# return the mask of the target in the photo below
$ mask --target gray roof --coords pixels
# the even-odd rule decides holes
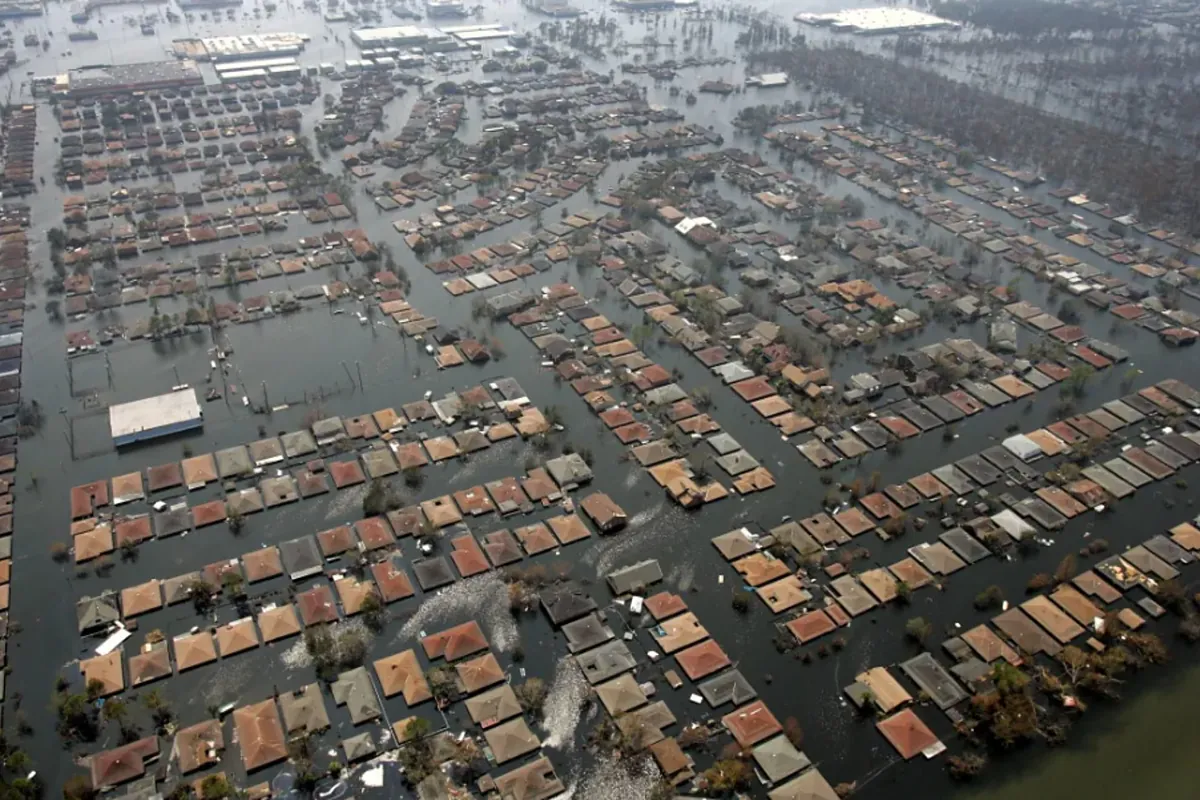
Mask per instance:
[[[284,692],[279,695],[279,703],[286,731],[290,734],[298,731],[311,732],[323,730],[330,727],[330,723],[319,684],[313,683],[294,691]]]
[[[756,693],[749,681],[736,669],[731,669],[698,685],[699,691],[711,707],[718,707],[728,702],[732,702],[736,707],[757,697]]]
[[[657,560],[650,559],[614,571],[608,574],[607,578],[610,588],[615,595],[627,594],[645,588],[663,579],[663,572]]]
[[[352,762],[374,756],[377,751],[375,744],[369,732],[364,732],[341,741],[347,762]]]
[[[562,630],[567,639],[570,652],[574,653],[582,651],[601,644],[614,638],[614,632],[600,618],[594,611],[588,615],[572,621],[562,626]]]
[[[634,668],[637,661],[623,640],[616,639],[603,645],[576,656],[576,661],[590,684],[594,685]]]
[[[582,586],[572,581],[566,581],[544,589],[539,596],[542,605],[553,624],[559,625],[582,616],[596,609],[596,603]]]
[[[103,592],[99,597],[82,597],[77,604],[77,611],[78,629],[81,634],[90,631],[102,628],[120,619],[117,596],[114,592]]]
[[[368,673],[365,667],[359,667],[339,674],[337,681],[330,685],[336,705],[346,705],[352,721],[356,725],[380,717],[382,713],[377,696]]]
[[[591,469],[578,453],[569,453],[550,460],[545,463],[545,468],[561,489],[568,490],[590,481],[593,476]]]
[[[308,535],[291,540],[285,541],[279,544],[280,558],[286,572],[292,580],[299,580],[305,577],[321,572],[323,565],[322,556],[314,536]]]
[[[802,752],[796,749],[786,736],[780,735],[753,748],[752,753],[754,759],[771,784],[785,779],[811,765],[810,759]]]

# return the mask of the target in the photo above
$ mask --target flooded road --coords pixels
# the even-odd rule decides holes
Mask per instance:
[[[499,340],[508,357],[485,366],[437,372],[423,352],[389,326],[357,324],[352,313],[337,315],[323,307],[223,330],[222,345],[232,348],[237,392],[230,404],[207,404],[204,432],[123,452],[71,459],[66,418],[82,405],[69,392],[62,342],[65,330],[98,327],[95,318],[59,325],[42,314],[43,290],[34,288],[26,324],[24,393],[55,410],[38,438],[21,443],[17,521],[20,532],[49,532],[17,540],[13,616],[27,631],[12,641],[9,701],[27,711],[36,731],[26,746],[44,774],[73,771],[45,709],[58,669],[89,651],[75,636],[74,600],[160,578],[361,517],[361,492],[304,502],[251,518],[239,537],[220,527],[140,548],[138,559],[116,563],[109,575],[53,565],[47,556],[47,543],[66,537],[66,497],[71,485],[180,459],[184,446],[198,454],[300,427],[310,413],[357,415],[511,374],[539,407],[560,410],[571,443],[589,447],[604,470],[596,483],[631,515],[629,531],[565,551],[572,575],[597,587],[610,570],[652,557],[661,560],[668,588],[680,593],[780,717],[795,716],[806,731],[805,751],[832,781],[859,781],[863,798],[944,797],[963,793],[945,778],[941,761],[900,764],[891,748],[846,704],[842,691],[863,668],[900,661],[916,653],[900,632],[906,617],[922,614],[942,638],[982,617],[970,607],[978,587],[997,582],[1015,599],[1031,573],[1050,570],[1100,525],[1095,518],[1077,520],[1055,536],[1057,544],[1011,562],[993,559],[917,598],[912,609],[886,608],[850,625],[844,650],[806,665],[771,646],[778,621],[759,605],[746,617],[731,610],[732,572],[713,552],[710,538],[740,525],[774,526],[784,517],[815,513],[828,486],[777,433],[727,387],[713,386],[713,416],[781,479],[778,489],[745,499],[734,497],[694,514],[671,505],[646,474],[621,461],[624,451],[569,387],[543,368],[530,342],[510,325],[472,320],[469,298],[452,299],[435,276],[404,248],[390,224],[399,214],[380,212],[359,193],[357,226],[394,246],[413,283],[410,299],[422,312]],[[541,622],[508,616],[503,585],[490,575],[393,605],[394,626],[371,643],[372,659],[412,645],[415,636],[474,618],[479,621],[507,672],[538,674],[552,687],[544,736],[575,796],[629,800],[649,794],[652,774],[619,775],[581,755],[583,731],[596,721],[578,709],[579,680],[565,668],[566,643]],[[172,677],[166,685],[184,725],[206,718],[210,707],[254,701],[313,680],[304,647],[294,640],[221,662],[219,668]],[[878,472],[886,485],[995,444],[1009,424],[1028,430],[1054,417],[1055,391],[963,421],[951,442],[933,433],[893,454],[878,451],[832,472],[840,482]],[[111,348],[112,386],[92,355],[71,364],[99,384],[104,402],[119,402],[166,390],[181,381],[203,386],[214,343],[204,334],[162,343],[118,343]],[[101,11],[101,42],[74,44],[72,55],[35,53],[8,77],[17,96],[26,71],[42,74],[85,63],[162,58],[171,38],[228,32],[229,23],[162,26],[149,38],[120,21],[129,8]],[[1121,751],[1129,729],[1146,733],[1135,744],[1148,756],[1171,752],[1149,733],[1181,729],[1185,705],[1162,687],[1095,717],[1123,735],[1103,733],[1094,745]],[[687,120],[710,125],[731,145],[754,149],[776,167],[778,156],[731,127],[737,108],[757,103],[813,102],[815,94],[795,85],[767,94],[748,91],[722,99],[706,94],[685,110]],[[515,473],[538,454],[516,445],[432,469],[426,487],[405,492],[413,502]],[[1114,549],[1174,524],[1195,510],[1165,507],[1164,497],[1183,499],[1165,484],[1122,503],[1101,524]],[[1063,795],[1087,777],[1086,758],[1071,749],[1035,756],[1016,755],[1020,777],[1010,785],[971,789],[980,798],[1049,795],[1029,789],[1043,772]],[[318,16],[287,4],[267,20],[242,16],[240,24],[307,32],[314,38],[300,59],[305,66],[352,56],[347,25],[333,26],[341,42],[329,39]],[[528,280],[530,289],[569,279],[611,320],[629,330],[644,316],[614,295],[596,270],[583,274],[572,264]],[[1182,373],[1149,333],[1135,329],[1118,340],[1141,370],[1138,386]],[[655,340],[644,349],[689,388],[713,384],[712,376],[681,348]],[[820,177],[828,195],[861,197],[870,216],[921,221],[844,179]],[[955,334],[986,342],[986,322],[951,330],[931,325],[914,339],[887,343],[882,351],[897,351]],[[510,0],[489,6],[483,20],[531,30],[544,21]],[[39,159],[47,175],[57,151],[55,121],[44,103],[39,109]],[[1089,386],[1087,409],[1125,393],[1119,368],[1095,377]],[[720,77],[741,85],[746,70],[736,64],[681,72],[678,87]],[[186,603],[152,618],[169,636],[188,631],[198,620]],[[46,19],[18,22],[17,32],[53,30],[61,38],[67,7],[49,5]],[[61,194],[48,189],[30,198],[37,220],[61,217]],[[870,538],[868,563],[890,564],[913,542],[880,542]],[[314,271],[245,289],[250,294],[326,281],[326,274]],[[1155,786],[1168,798],[1182,784],[1169,773],[1123,784],[1094,780],[1095,786]],[[266,417],[253,415],[239,403],[246,393],[258,399],[265,383],[271,403],[291,406]],[[838,380],[871,367],[864,352],[842,352],[833,369]],[[612,164],[597,183],[598,196],[613,188],[640,163],[632,160]],[[1021,275],[1022,295],[1049,308],[1056,302],[1049,288]],[[471,101],[461,139],[474,142],[483,128],[482,102]],[[637,75],[651,103],[673,104],[668,86]],[[392,134],[406,120],[415,92],[387,107]],[[683,724],[709,713],[677,694],[671,701]],[[648,18],[621,18],[628,39],[636,42],[653,28]],[[1200,697],[1200,673],[1194,670],[1170,684]],[[595,206],[582,192],[552,210],[552,215]],[[515,225],[478,237],[477,247],[506,240],[519,229]],[[128,322],[149,315],[145,305],[117,309],[115,320]],[[813,2],[777,11],[828,11],[850,3]],[[938,734],[953,741],[948,719],[926,713]],[[215,484],[188,496],[193,504],[223,495]],[[736,56],[731,34],[705,54]],[[391,720],[410,714],[400,698],[385,704]],[[936,228],[929,235],[954,252],[961,243]],[[723,194],[751,206],[748,196],[721,182]],[[685,259],[701,257],[659,229]],[[600,72],[619,68],[618,60],[584,62]],[[483,76],[476,62],[450,78]],[[273,583],[264,598],[285,598],[288,589]],[[799,227],[771,219],[772,226],[795,237]],[[293,239],[309,231],[298,219],[285,236]],[[1104,325],[1102,312],[1084,311],[1091,326]],[[682,20],[666,15],[661,24],[673,32]],[[305,133],[322,111],[306,110]],[[34,257],[46,260],[47,245],[37,240]],[[326,169],[341,173],[336,154],[325,161]],[[40,629],[66,632],[64,636],[31,636]],[[443,724],[428,704],[417,712]],[[778,310],[778,322],[795,326],[797,320]],[[161,303],[165,312],[184,308],[175,300]],[[809,168],[797,165],[799,176],[818,180]],[[518,644],[525,655],[521,666],[512,656]],[[880,281],[898,299],[906,292]],[[1008,219],[982,205],[979,213]],[[337,733],[353,730],[339,717]],[[1155,673],[1133,679],[1154,683]]]

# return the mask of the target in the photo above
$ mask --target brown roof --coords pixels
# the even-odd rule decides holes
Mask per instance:
[[[120,596],[123,617],[127,619],[162,607],[163,603],[160,583],[156,578],[145,583],[123,589]]]
[[[432,525],[436,528],[441,528],[462,521],[462,516],[452,498],[447,495],[420,502],[421,510]]]
[[[189,487],[215,481],[219,478],[213,454],[204,454],[182,460],[182,467],[184,482]]]
[[[360,581],[351,575],[335,580],[335,587],[344,611],[347,616],[351,616],[360,612],[367,598],[375,594],[375,585],[369,580]]]
[[[261,612],[256,619],[264,642],[271,642],[300,633],[300,625],[295,610],[292,605],[288,604]]]
[[[305,627],[320,623],[337,621],[338,616],[337,607],[331,590],[328,585],[318,585],[309,590],[296,595],[295,600],[302,621]]]
[[[654,618],[659,621],[674,616],[687,610],[686,602],[678,595],[670,592],[661,592],[647,598],[644,603],[645,607]]]
[[[130,686],[136,686],[168,676],[172,673],[172,667],[169,651],[164,642],[148,650],[137,653],[129,657],[128,666]]]
[[[879,730],[905,759],[909,759],[938,742],[937,738],[912,709],[906,709],[877,723]]]
[[[559,542],[564,545],[590,537],[590,532],[578,514],[572,513],[549,518],[546,522]]]
[[[121,547],[127,542],[139,543],[153,537],[153,533],[150,518],[148,514],[137,515],[137,516],[115,519],[115,540],[116,546]]]
[[[133,472],[125,475],[117,476],[112,479],[112,495],[114,504],[144,498],[142,476],[140,472]]]
[[[580,507],[589,518],[602,530],[608,530],[615,529],[624,525],[627,518],[624,510],[607,495],[601,492],[596,492],[583,499],[580,503]]]
[[[70,494],[72,519],[78,519],[92,515],[95,508],[107,505],[109,496],[107,481],[102,480],[73,487]]]
[[[455,667],[459,679],[465,691],[470,694],[504,680],[505,675],[493,654],[489,652],[481,656],[459,663]]]
[[[658,628],[651,630],[651,634],[660,648],[665,652],[669,654],[700,641],[708,636],[706,629],[701,625],[695,614],[689,612],[661,622]]]
[[[270,546],[244,554],[241,558],[244,569],[246,580],[251,583],[267,579],[282,574],[283,570],[278,549],[274,546]]]
[[[477,622],[473,620],[423,638],[421,643],[427,657],[432,660],[444,656],[447,661],[454,661],[488,648],[488,643]]]
[[[481,485],[472,487],[454,492],[453,497],[460,510],[464,515],[479,516],[494,511],[495,507],[486,491],[485,487]]]
[[[199,528],[226,520],[228,510],[225,500],[213,500],[190,508],[194,527]]]
[[[462,577],[466,578],[483,573],[491,569],[489,563],[478,543],[470,533],[466,533],[451,540],[452,551],[451,549],[450,556]]]
[[[542,757],[495,778],[496,789],[500,792],[502,800],[547,800],[564,792],[566,787],[558,777],[549,759]]]
[[[89,684],[97,680],[102,686],[98,696],[104,697],[122,691],[125,687],[123,664],[119,648],[103,656],[98,656],[81,661],[80,666],[86,682]]]
[[[141,776],[145,773],[145,761],[155,759],[159,752],[157,736],[151,736],[123,746],[95,754],[89,759],[92,787],[98,791],[121,784]]]
[[[219,753],[225,746],[222,724],[217,720],[208,720],[177,731],[173,745],[173,754],[183,775],[221,761]],[[209,750],[217,750],[216,754],[210,755]]]
[[[76,563],[81,563],[112,552],[114,548],[114,541],[111,526],[107,523],[97,525],[93,528],[74,537],[75,559]]]
[[[532,555],[552,549],[558,546],[558,542],[545,524],[540,522],[517,528],[513,532],[528,555]]]
[[[715,641],[710,639],[676,653],[675,657],[680,667],[691,680],[695,681],[714,673],[730,664],[730,660],[724,651]]]
[[[321,550],[326,559],[348,551],[356,547],[356,540],[353,531],[349,525],[343,525],[317,533],[317,539]]]
[[[649,749],[666,777],[670,778],[680,772],[691,769],[693,761],[682,749],[675,737],[668,737],[651,745]]]
[[[177,670],[181,672],[216,660],[217,656],[213,636],[207,631],[201,631],[195,634],[186,634],[178,636],[174,639],[174,645]]]
[[[425,520],[424,513],[420,507],[415,505],[391,511],[386,514],[394,533],[400,537],[419,534]]]
[[[390,525],[385,517],[375,516],[354,522],[354,527],[361,542],[367,550],[380,549],[394,543],[395,538]]]
[[[722,718],[722,722],[742,748],[748,748],[782,731],[782,726],[762,701],[758,700],[732,712]]]
[[[235,733],[241,752],[244,767],[249,772],[287,758],[286,741],[274,699],[268,699],[253,705],[239,708],[233,712],[233,722]]]
[[[259,635],[252,618],[246,617],[219,627],[215,635],[221,657],[227,657],[259,646]]]
[[[181,485],[183,481],[182,472],[178,463],[170,463],[149,468],[147,472],[149,488],[152,492]]]
[[[375,661],[373,665],[385,697],[403,693],[407,705],[412,706],[430,699],[432,694],[414,651],[410,649]]]
[[[503,763],[535,750],[541,745],[538,738],[529,727],[523,718],[519,717],[491,728],[484,732],[484,736],[494,755],[497,764]]]
[[[372,576],[378,588],[382,599],[386,604],[412,596],[414,592],[410,578],[403,569],[390,558],[372,565],[371,570]]]

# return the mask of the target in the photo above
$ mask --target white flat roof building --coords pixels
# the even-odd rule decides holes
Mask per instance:
[[[879,34],[910,30],[924,30],[948,27],[959,28],[959,24],[936,16],[909,8],[881,8],[852,9],[824,14],[808,13],[797,14],[794,19],[805,24],[830,26],[836,30],[866,34]]]
[[[436,35],[437,31],[411,26],[388,26],[384,27],[362,28],[353,30],[350,35],[353,42],[361,48],[370,48],[391,45],[399,46],[423,43],[429,39],[432,35]]]
[[[203,426],[203,413],[194,389],[186,388],[164,394],[109,407],[110,428],[115,447],[119,447],[141,441],[146,441]]]
[[[788,74],[781,72],[777,73],[767,73],[751,77],[747,79],[747,83],[763,88],[773,88],[786,86],[789,82]]]

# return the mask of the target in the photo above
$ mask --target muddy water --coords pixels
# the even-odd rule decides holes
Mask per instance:
[[[486,329],[509,353],[502,362],[436,373],[430,360],[391,331],[321,309],[226,330],[239,373],[228,381],[257,397],[266,381],[272,402],[302,402],[268,418],[254,417],[239,405],[207,404],[205,429],[187,440],[196,454],[259,438],[260,423],[271,432],[299,428],[308,409],[303,394],[323,389],[328,395],[319,405],[329,414],[352,415],[417,399],[426,389],[438,396],[501,375],[514,375],[538,405],[559,407],[573,444],[591,447],[597,460],[597,487],[611,494],[632,517],[628,532],[575,545],[552,560],[571,564],[574,576],[591,581],[598,601],[608,596],[600,581],[609,570],[647,558],[660,558],[668,579],[780,717],[795,716],[807,733],[805,750],[833,782],[860,780],[865,797],[908,796],[914,786],[932,798],[952,792],[938,762],[898,765],[890,748],[846,707],[840,691],[863,668],[900,661],[914,653],[900,633],[905,618],[921,614],[942,634],[982,621],[969,604],[979,587],[998,582],[1016,599],[1029,574],[1049,570],[1098,523],[1081,519],[1056,536],[1056,544],[1028,560],[979,564],[948,583],[944,593],[917,593],[912,610],[885,609],[855,622],[845,631],[846,649],[808,666],[773,649],[774,621],[760,605],[741,618],[729,608],[733,573],[707,541],[732,527],[815,513],[826,488],[798,454],[725,387],[713,387],[713,416],[780,478],[780,488],[746,500],[732,498],[694,515],[669,504],[645,474],[618,460],[622,450],[572,391],[539,366],[531,344],[506,325]],[[64,418],[52,413],[42,434],[21,446],[13,616],[27,631],[54,630],[53,638],[20,634],[11,644],[10,714],[18,695],[37,732],[26,744],[43,774],[65,775],[73,771],[44,711],[56,670],[83,652],[74,632],[73,603],[78,597],[171,575],[361,516],[358,494],[345,492],[251,517],[239,539],[221,528],[145,546],[136,562],[118,562],[108,578],[57,567],[48,560],[45,543],[66,538],[68,488],[75,484],[179,459],[179,440],[74,461],[66,445]],[[576,795],[624,800],[640,796],[648,780],[596,769],[576,755],[596,710],[577,718],[570,707],[578,689],[574,677],[558,670],[566,646],[538,616],[513,622],[494,615],[504,599],[493,582],[461,582],[431,601],[424,595],[394,606],[396,623],[374,641],[370,659],[413,646],[414,635],[479,618],[505,670],[541,676],[553,690],[545,734],[556,765]],[[159,683],[186,725],[206,717],[206,706],[254,701],[314,680],[300,649],[286,641]],[[893,457],[880,452],[836,474],[840,481],[878,470],[886,485],[989,446],[1012,421],[1027,429],[1048,420],[1056,396],[1044,392],[1028,404],[1013,404],[960,424],[955,442],[931,433]],[[179,378],[199,386],[207,372],[211,342],[204,337],[156,345],[120,345],[111,354],[115,384],[101,393],[107,403],[167,390]],[[71,55],[27,51],[33,61],[11,73],[17,95],[26,70],[42,75],[75,64],[159,58],[172,37],[231,32],[229,23],[162,26],[152,38],[122,24],[122,9],[104,11],[101,42],[77,44]],[[25,392],[50,409],[82,410],[69,395],[63,359],[63,327],[50,324],[40,309],[45,296],[35,289],[26,327]],[[470,299],[451,300],[437,279],[405,252],[386,215],[358,196],[359,224],[375,240],[391,242],[413,280],[412,303],[449,324],[486,328],[470,319]],[[1103,529],[1116,548],[1195,512],[1163,509],[1162,495],[1179,495],[1169,486],[1155,486],[1120,504]],[[430,471],[421,499],[519,472],[528,452],[510,446]],[[741,105],[811,99],[796,85],[765,95],[749,92],[721,99],[705,95],[685,110],[688,120],[712,125],[729,143],[753,149],[753,141],[735,137],[730,121]],[[284,5],[270,21],[240,20],[267,30],[302,30],[314,36],[301,64],[346,58],[346,26],[328,35],[316,15]],[[1182,373],[1180,363],[1166,361],[1151,334],[1134,330],[1117,340],[1147,372],[1140,383]],[[688,354],[656,341],[646,347],[651,358],[682,371],[684,387],[711,386],[712,377]],[[145,617],[143,625],[176,636],[199,622],[190,607],[178,606]],[[824,190],[838,198],[848,192],[864,198],[870,215],[920,222],[845,181],[831,178]],[[598,273],[559,267],[530,281],[531,288],[565,278],[593,297],[601,285]],[[494,5],[484,19],[533,29],[541,22],[511,0]],[[47,176],[57,150],[55,124],[44,106],[39,113],[39,158]],[[48,18],[15,24],[16,32],[54,30],[56,47],[64,36],[66,6],[49,6]],[[627,329],[643,319],[610,291],[597,308]],[[872,563],[893,564],[914,541],[866,542]],[[741,83],[741,65],[681,73],[680,87],[719,77]],[[1094,380],[1086,408],[1122,394],[1117,371]],[[49,189],[30,198],[38,219],[57,220],[62,196]],[[683,723],[707,712],[674,692],[662,696]],[[637,166],[632,160],[610,166],[596,188],[601,195]],[[845,354],[834,368],[840,379],[868,366],[863,353]],[[280,599],[287,593],[284,582],[267,582],[254,599]],[[651,30],[649,21],[621,19],[632,42]],[[483,123],[474,102],[462,138],[475,140]],[[403,123],[412,93],[388,108],[393,127]],[[389,720],[413,714],[398,697],[384,704]],[[479,246],[501,241],[521,230],[514,225],[479,238]],[[330,705],[336,736],[350,735],[346,714]],[[732,55],[733,29],[724,29],[711,49]],[[645,82],[651,102],[671,103],[666,86]],[[939,734],[950,737],[949,723],[935,712],[921,712]],[[1045,302],[1045,289],[1026,279],[1021,288],[1034,302]],[[957,334],[986,341],[986,327],[961,327]],[[594,205],[582,192],[562,205],[572,210]],[[290,285],[279,277],[247,292],[256,294]],[[514,636],[519,636],[527,661],[512,663]],[[1099,314],[1085,322],[1103,337],[1107,318]],[[1070,751],[1030,762],[1037,766],[1065,761]],[[215,486],[189,497],[193,505],[219,493]],[[144,306],[121,310],[130,320],[150,313]],[[921,342],[951,333],[931,325]],[[586,66],[605,71],[619,67],[612,59]],[[415,711],[444,725],[428,704]],[[350,375],[361,365],[363,381],[353,388]],[[656,228],[654,234],[678,244],[672,233]],[[298,220],[290,238],[309,233]],[[35,257],[46,259],[45,243],[36,243]],[[829,10],[822,3],[787,10]],[[291,286],[327,277],[304,275]],[[903,349],[913,342],[894,342],[884,349]],[[306,132],[319,109],[306,113]],[[728,197],[751,203],[726,186]]]
[[[1200,713],[1200,668],[1191,666],[1166,681],[1158,682],[1118,708],[1089,713],[1077,741],[1069,747],[1021,765],[1019,755],[1003,768],[1011,776],[961,794],[963,800],[1018,800],[1031,797],[1154,797],[1172,800],[1196,797],[1196,769],[1194,755],[1198,744],[1195,721]]]

